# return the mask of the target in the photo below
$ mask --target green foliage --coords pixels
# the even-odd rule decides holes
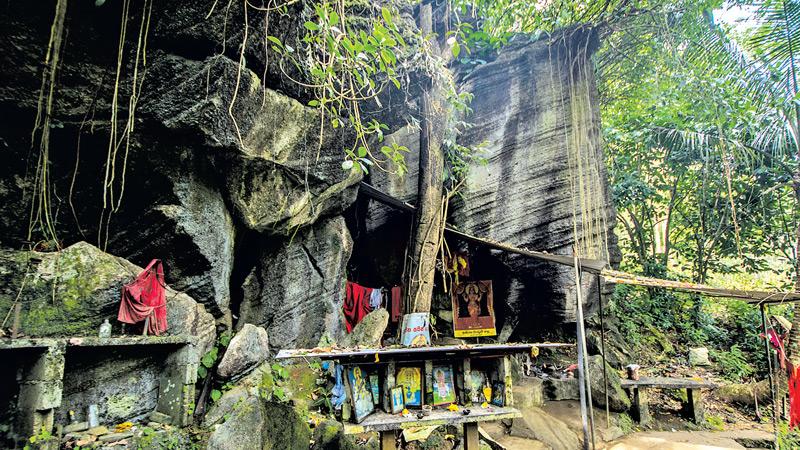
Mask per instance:
[[[748,358],[737,345],[732,345],[728,351],[721,351],[711,350],[711,356],[719,366],[721,374],[728,380],[736,382],[740,382],[754,374],[755,370],[748,362]]]
[[[226,349],[233,336],[232,331],[225,331],[219,335],[213,347],[202,356],[198,369],[198,377],[201,379],[205,379],[208,375],[210,370],[213,369],[221,358],[220,349]]]
[[[724,420],[720,416],[714,415],[706,415],[706,427],[713,430],[718,431],[724,431],[725,427],[724,424]]]
[[[617,425],[621,430],[624,435],[631,434],[634,430],[634,422],[632,418],[626,413],[622,413],[617,416]]]
[[[58,442],[58,438],[52,435],[52,433],[48,431],[43,427],[38,434],[30,436],[27,441],[22,450],[29,450],[44,449],[51,448],[54,442]]]
[[[780,421],[778,425],[778,439],[776,448],[785,449],[793,449],[800,448],[800,432],[789,428],[787,421]]]
[[[347,158],[342,166],[345,171],[354,167],[366,173],[373,164],[387,170],[391,164],[399,174],[405,173],[404,154],[408,149],[397,144],[383,145],[384,133],[389,127],[373,118],[365,119],[362,109],[363,102],[372,101],[381,106],[379,95],[391,84],[399,90],[401,86],[397,69],[398,55],[407,45],[394,19],[396,14],[386,7],[381,7],[380,16],[358,21],[348,16],[338,3],[324,1],[314,6],[314,18],[304,23],[306,33],[301,41],[305,47],[301,51],[283,43],[275,35],[267,38],[273,51],[277,52],[308,77],[308,82],[294,80],[301,84],[312,89],[315,97],[308,105],[320,109],[320,134],[327,122],[334,129],[345,126],[339,118],[347,118],[347,124],[355,133],[355,139],[345,150]],[[372,150],[371,141],[373,137],[380,145],[380,155]]]
[[[285,384],[289,374],[287,369],[278,363],[274,363],[266,370],[262,374],[262,378],[259,384],[259,394],[265,401],[273,401],[281,403],[285,403],[289,401],[285,388]]]
[[[159,430],[145,426],[140,429],[133,441],[133,448],[137,450],[198,450],[205,447],[204,443],[198,441],[190,430],[182,430],[178,428],[172,428],[163,430]]]

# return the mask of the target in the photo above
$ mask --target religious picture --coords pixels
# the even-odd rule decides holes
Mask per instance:
[[[452,368],[447,366],[434,366],[432,374],[433,392],[433,406],[448,404],[456,402],[456,395],[454,386],[453,373]]]
[[[373,402],[376,405],[380,403],[379,379],[377,374],[370,374],[369,377],[370,389],[372,394]]]
[[[498,383],[494,383],[492,390],[492,395],[491,404],[501,407],[505,406],[505,384],[500,382],[496,382]]]
[[[347,369],[348,380],[351,390],[351,396],[354,412],[354,417],[356,422],[360,422],[366,417],[374,411],[374,404],[371,390],[369,389],[368,382],[360,366],[355,366]]]
[[[473,403],[480,404],[485,401],[488,402],[491,400],[484,397],[483,388],[486,383],[486,377],[484,373],[480,371],[471,371],[469,379],[467,380],[468,386],[468,391],[470,394],[469,400]]]
[[[420,347],[430,345],[429,313],[412,313],[403,316],[402,326],[401,341],[402,345],[409,347]]]
[[[397,414],[401,412],[405,408],[404,395],[404,388],[401,386],[397,386],[392,388],[390,392],[391,398],[391,410],[392,414]]]
[[[454,336],[458,338],[490,336],[496,336],[495,317],[493,306],[492,281],[487,279],[482,281],[465,281],[458,284],[452,291],[452,301]]]
[[[407,406],[421,406],[422,402],[421,367],[403,367],[398,370],[396,376],[396,385],[404,387],[404,404]]]

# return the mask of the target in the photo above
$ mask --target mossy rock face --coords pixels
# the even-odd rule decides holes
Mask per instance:
[[[98,333],[100,326],[106,318],[112,323],[114,335],[120,332],[120,324],[116,320],[122,288],[127,283],[132,282],[143,269],[123,259],[109,254],[86,242],[78,242],[58,252],[45,253],[24,251],[0,250],[0,312],[4,317],[13,307],[16,298],[21,302],[20,331],[30,337],[94,336]],[[197,336],[201,354],[208,350],[216,335],[213,317],[200,305],[187,295],[176,292],[167,287],[167,334],[188,334]]]
[[[278,450],[308,450],[311,439],[311,431],[308,425],[303,419],[297,410],[286,404],[278,403],[266,403],[265,408],[264,425],[263,429],[264,437],[264,448]]]
[[[606,402],[606,388],[608,391],[608,397],[609,408],[613,411],[621,412],[626,411],[630,408],[630,400],[626,392],[621,386],[621,378],[618,372],[604,362],[601,355],[593,355],[589,357],[589,376],[591,381],[592,391],[592,398],[595,405],[605,406]],[[605,365],[607,380],[603,377],[603,365]]]
[[[675,350],[674,347],[667,336],[660,330],[654,326],[650,325],[644,325],[648,332],[645,339],[652,347],[659,351],[664,356],[668,356],[674,354]]]
[[[312,439],[314,443],[311,448],[314,450],[340,450],[339,440],[343,435],[343,427],[342,423],[334,420],[327,420],[318,424],[314,429]]]
[[[318,387],[317,380],[319,376],[317,372],[304,362],[290,365],[286,367],[288,371],[288,376],[284,383],[287,394],[291,399],[296,409],[304,414],[313,409],[311,394]]]
[[[5,316],[13,306],[16,297],[23,303],[20,320],[21,332],[29,336],[63,336],[96,334],[100,324],[107,318],[111,320],[116,314],[122,285],[135,277],[138,273],[132,264],[124,265],[116,258],[85,242],[79,242],[59,252],[47,253],[15,251],[0,251],[0,313]]]
[[[264,437],[266,433],[265,425],[266,419],[265,409],[260,399],[256,396],[252,396],[234,406],[224,423],[216,427],[208,442],[207,450],[268,450],[274,448],[265,442]]]

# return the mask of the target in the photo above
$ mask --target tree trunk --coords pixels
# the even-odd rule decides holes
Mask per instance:
[[[442,146],[443,125],[447,115],[436,83],[429,79],[421,100],[421,106],[418,190],[414,226],[409,244],[408,260],[406,267],[406,311],[430,312],[436,261],[441,239],[443,187],[444,156]],[[431,3],[423,3],[420,7],[420,28],[425,36],[430,36],[432,29]],[[436,46],[435,39],[429,39],[435,52]]]

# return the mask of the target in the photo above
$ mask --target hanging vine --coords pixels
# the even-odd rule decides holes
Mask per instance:
[[[406,47],[406,43],[393,19],[393,14],[388,8],[382,7],[380,18],[372,18],[368,25],[372,28],[355,26],[347,15],[344,0],[325,1],[315,6],[313,18],[303,24],[307,34],[300,40],[304,47],[301,51],[283,42],[277,36],[267,36],[271,49],[282,56],[279,65],[284,76],[301,86],[312,89],[314,97],[307,105],[319,109],[319,148],[321,148],[324,129],[327,123],[335,129],[345,126],[351,127],[356,135],[353,142],[344,149],[346,158],[342,165],[345,170],[355,167],[365,172],[373,165],[383,170],[405,173],[404,155],[408,149],[395,143],[381,145],[379,152],[373,151],[369,141],[374,136],[381,144],[388,126],[375,119],[364,119],[362,108],[363,102],[372,101],[382,107],[379,96],[390,83],[399,89],[401,85],[397,69],[399,52]],[[309,82],[297,80],[286,71],[283,61],[287,61],[309,77]]]
[[[41,237],[50,242],[58,249],[59,244],[55,229],[55,217],[52,210],[50,172],[50,131],[53,125],[51,121],[57,73],[62,47],[67,6],[67,0],[57,0],[54,19],[51,28],[37,103],[37,112],[33,129],[31,135],[31,148],[38,147],[38,155],[32,187],[31,202],[27,240],[32,244],[37,237],[37,233],[41,233]]]
[[[130,83],[130,94],[127,100],[126,117],[120,130],[120,104],[125,103],[119,90],[123,73],[128,35],[128,28],[131,0],[123,0],[121,18],[116,70],[112,98],[109,138],[103,185],[103,208],[98,229],[98,245],[105,250],[108,240],[110,219],[120,208],[125,188],[126,172],[131,143],[131,136],[135,129],[135,113],[143,82],[147,63],[147,38],[149,30],[152,7],[152,0],[143,0],[133,59],[133,67]]]

